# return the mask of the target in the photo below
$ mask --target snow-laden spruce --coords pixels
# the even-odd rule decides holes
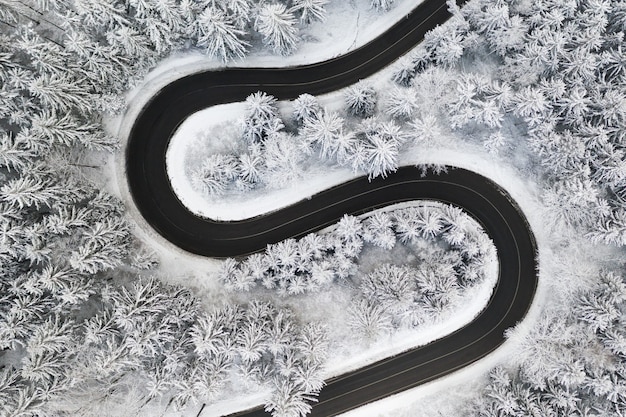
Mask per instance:
[[[364,81],[360,81],[356,84],[345,89],[344,97],[348,111],[355,116],[364,117],[371,117],[374,113],[377,102],[377,93],[372,85]]]
[[[223,11],[213,9],[208,7],[200,15],[195,24],[197,40],[198,45],[206,48],[206,51],[209,55],[218,57],[225,61],[235,58],[243,58],[249,45],[243,38],[246,33],[242,30],[237,28],[232,20]]]
[[[581,416],[618,415],[624,412],[622,388],[624,384],[625,371],[626,337],[622,323],[624,304],[626,300],[626,287],[623,276],[616,271],[600,271],[596,286],[581,292],[571,309],[544,313],[535,327],[526,333],[524,328],[512,331],[510,337],[514,337],[517,332],[524,334],[523,339],[515,349],[515,367],[497,367],[491,371],[489,383],[481,397],[475,399],[464,413],[471,416],[498,415],[527,415],[536,410],[543,415],[562,415]]]
[[[292,239],[269,245],[263,253],[252,255],[241,261],[230,259],[224,262],[220,278],[228,290],[251,291],[258,285],[277,292],[284,296],[320,290],[336,280],[344,280],[355,275],[359,256],[366,244],[390,250],[399,242],[403,245],[414,245],[423,240],[432,240],[449,246],[458,252],[458,257],[454,258],[448,279],[452,279],[460,285],[465,286],[483,277],[494,255],[494,248],[489,238],[461,209],[433,203],[384,212],[377,211],[363,219],[352,216],[345,216],[336,224],[331,232],[324,234],[310,234],[298,240]],[[441,269],[438,274],[430,275],[425,272],[421,280],[444,279]],[[437,292],[440,284],[423,282],[422,288],[434,288]],[[432,295],[430,302],[435,300]]]
[[[276,98],[263,92],[259,91],[248,96],[245,101],[246,107],[243,122],[243,138],[251,143],[264,141],[267,137],[280,131],[284,126],[282,121],[279,116],[276,104],[277,100]]]
[[[294,0],[292,8],[293,11],[300,15],[300,21],[304,23],[310,23],[315,20],[323,22],[326,20],[326,11],[324,6],[328,4],[329,0]]]
[[[255,19],[254,27],[263,37],[264,43],[276,53],[282,55],[287,55],[291,53],[295,50],[297,43],[297,35],[296,20],[292,11],[287,8],[284,4],[276,3],[268,3],[261,6]]]

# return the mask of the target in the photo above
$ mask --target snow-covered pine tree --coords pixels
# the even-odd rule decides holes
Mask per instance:
[[[398,165],[399,145],[397,139],[383,134],[371,132],[367,137],[366,147],[367,153],[367,159],[365,169],[370,179],[380,176],[384,178],[391,172],[396,172]]]
[[[425,306],[426,309],[431,309],[435,314],[441,311],[448,304],[458,296],[459,290],[456,274],[453,264],[448,260],[446,263],[444,259],[435,260],[431,263],[423,263],[417,269],[415,275],[419,290],[425,295],[421,301]]]
[[[32,123],[30,133],[44,141],[70,146],[80,144],[95,150],[115,150],[118,144],[115,139],[107,135],[95,123],[87,123],[83,120],[72,117],[69,113],[61,117],[48,111],[32,116]]]
[[[275,132],[281,130],[283,126],[282,122],[279,117],[276,105],[276,98],[263,92],[259,91],[248,96],[245,103],[245,111],[243,123],[243,136],[249,143],[260,142],[266,139],[270,131]]]
[[[413,138],[416,143],[430,144],[437,140],[437,138],[441,135],[441,131],[438,118],[432,114],[426,114],[416,118],[409,124]]]
[[[293,385],[291,381],[284,379],[280,379],[274,383],[274,393],[266,404],[264,408],[266,412],[271,413],[273,417],[287,417],[304,416],[310,413],[312,407],[309,401],[315,400],[313,396],[309,395],[302,389]]]
[[[223,7],[225,7],[229,15],[232,19],[235,25],[239,28],[244,28],[250,20],[251,13],[252,9],[252,5],[250,0],[230,0],[221,3]]]
[[[303,326],[297,338],[296,343],[299,351],[302,356],[304,361],[313,364],[323,364],[328,354],[329,343],[327,329],[321,323],[309,323]]]
[[[322,111],[321,107],[316,97],[312,95],[307,93],[302,93],[293,103],[293,114],[297,122],[301,124],[308,119],[313,118],[317,118]]]
[[[378,303],[362,299],[352,305],[348,313],[348,324],[353,328],[361,333],[370,340],[374,339],[378,336],[392,330],[392,325],[391,320],[382,306]]]
[[[326,11],[324,6],[328,3],[328,0],[294,0],[293,3],[292,10],[300,15],[300,21],[303,23],[308,24],[315,20],[323,22],[326,20]]]
[[[198,45],[206,48],[206,52],[211,56],[219,57],[222,61],[226,62],[232,59],[243,58],[249,45],[243,38],[245,32],[237,27],[223,11],[208,6],[199,16],[197,22],[199,35],[197,41]]]
[[[445,68],[450,68],[457,64],[458,60],[463,56],[464,48],[463,40],[464,42],[463,30],[456,25],[457,30],[452,30],[449,28],[445,28],[445,35],[433,49],[433,58],[435,63]]]
[[[82,87],[67,75],[43,75],[35,77],[33,81],[27,87],[30,94],[41,102],[41,106],[64,114],[73,109],[81,110],[90,108],[90,96]]]
[[[221,154],[212,154],[204,161],[199,169],[192,174],[192,181],[195,186],[207,193],[213,195],[218,195],[224,192],[230,183],[239,176],[237,160],[233,155]]]
[[[12,171],[23,171],[25,167],[32,163],[35,153],[24,145],[26,144],[14,138],[13,135],[7,132],[0,132],[0,166]]]
[[[586,234],[586,236],[596,243],[601,242],[618,246],[626,246],[626,210],[622,208],[611,210],[610,214],[601,220],[600,224]]]
[[[370,300],[371,303],[380,305],[396,323],[401,315],[410,310],[416,308],[414,301],[419,295],[415,281],[414,272],[411,268],[389,264],[383,264],[367,275],[363,276],[359,287],[365,299]]]
[[[322,158],[330,158],[334,156],[337,149],[336,147],[340,137],[343,133],[343,126],[344,120],[337,113],[329,111],[324,111],[316,117],[306,118],[300,131],[301,138],[307,143],[316,144],[320,147],[320,153]]]
[[[347,242],[357,240],[362,240],[363,226],[361,222],[357,217],[348,215],[344,215],[337,224],[337,226],[334,232],[342,241]]]
[[[393,229],[393,223],[391,217],[386,213],[382,211],[376,211],[373,215],[367,217],[363,223],[364,227],[363,237],[365,241],[373,244],[382,248],[390,250],[395,246],[396,240],[396,235]]]
[[[389,93],[385,101],[385,111],[391,116],[397,119],[404,120],[410,120],[418,109],[418,102],[414,90],[407,88],[394,87]]]
[[[252,188],[261,180],[262,172],[264,165],[261,148],[259,144],[250,144],[248,153],[241,154],[238,158],[238,177],[235,184],[241,189]]]
[[[298,31],[296,25],[296,20],[292,11],[287,9],[286,5],[279,3],[267,3],[261,5],[255,20],[254,28],[264,37],[264,43],[276,53],[282,55],[288,55],[296,49]]]
[[[262,175],[263,181],[270,187],[277,188],[281,188],[302,176],[302,162],[304,158],[301,148],[292,135],[285,132],[279,132],[268,137],[264,143],[264,162],[265,166]]]
[[[376,108],[377,100],[377,95],[376,91],[372,85],[366,81],[361,80],[356,84],[349,87],[345,90],[344,99],[350,113],[358,117],[370,117],[373,115]]]
[[[393,5],[394,1],[395,0],[370,0],[370,7],[378,11],[386,11],[390,10]]]
[[[55,191],[52,187],[48,187],[49,183],[42,179],[32,176],[25,176],[13,179],[4,183],[0,189],[0,199],[21,209],[31,207],[39,208],[43,206],[53,206],[56,199],[56,195]]]
[[[82,272],[94,274],[98,272],[114,268],[122,264],[126,258],[128,249],[130,242],[130,231],[127,224],[122,219],[108,218],[101,221],[92,223],[89,228],[85,230],[80,240],[70,255],[69,260],[72,267]]]

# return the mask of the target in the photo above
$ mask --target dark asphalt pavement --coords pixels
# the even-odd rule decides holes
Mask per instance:
[[[312,416],[332,416],[359,406],[438,378],[483,358],[504,342],[504,331],[521,321],[532,301],[537,284],[536,245],[531,231],[522,213],[506,192],[489,180],[475,173],[461,169],[453,169],[445,174],[420,177],[418,170],[412,167],[404,167],[386,180],[369,182],[362,178],[322,193],[319,197],[331,204],[328,209],[322,208],[321,222],[325,222],[327,212],[329,217],[343,213],[357,213],[394,202],[421,199],[430,199],[457,205],[481,223],[497,248],[500,267],[497,286],[485,310],[471,323],[449,335],[432,343],[328,381],[312,411]],[[299,208],[305,217],[304,227],[309,217],[307,206],[311,203],[317,210],[319,202],[317,195],[309,202],[302,203]],[[267,416],[260,408],[236,415],[241,416]],[[336,200],[345,200],[338,204],[332,205]]]
[[[260,235],[255,239],[245,237],[264,228],[266,219],[262,222],[247,222],[243,229],[232,225],[199,220],[192,215],[177,198],[170,185],[165,167],[165,156],[171,135],[190,114],[213,105],[244,100],[249,94],[261,90],[282,99],[292,99],[303,93],[320,94],[343,88],[375,73],[412,48],[422,39],[425,33],[450,16],[444,0],[426,0],[390,30],[366,45],[346,55],[320,63],[290,68],[236,68],[203,72],[176,80],[159,91],[142,110],[131,131],[126,148],[126,172],[131,193],[139,210],[148,223],[167,239],[189,252],[208,256],[221,257],[243,254],[260,249],[267,243],[278,241],[287,236],[276,233]],[[313,221],[322,215],[308,217],[306,228],[314,226]],[[288,213],[282,212],[276,219],[280,224]],[[230,238],[243,236],[247,239],[225,240]],[[284,234],[289,228],[282,228]]]
[[[379,178],[371,182],[364,177],[325,191],[308,200],[263,216],[237,222],[218,222],[195,217],[182,205],[171,188],[166,172],[165,155],[171,135],[188,115],[212,105],[243,100],[252,92],[263,90],[281,99],[292,99],[304,92],[319,94],[342,88],[374,73],[416,45],[426,32],[449,17],[445,3],[440,0],[427,0],[388,32],[356,51],[322,63],[292,68],[268,69],[230,69],[200,73],[177,80],[164,88],[146,105],[131,131],[126,150],[126,170],[130,189],[138,209],[152,227],[168,240],[189,252],[212,257],[239,256],[263,249],[268,244],[318,230],[336,221],[345,213],[356,214],[397,202],[420,199],[432,199],[460,206],[481,223],[497,247],[500,269],[498,285],[486,309],[471,323],[454,333],[431,344],[328,381],[313,409],[313,416],[331,416],[434,379],[459,369],[489,354],[504,341],[503,333],[523,318],[533,298],[537,283],[534,237],[523,215],[507,194],[491,181],[470,171],[454,168],[445,174],[422,177],[416,168],[404,167],[384,180]],[[238,415],[266,415],[261,409]]]

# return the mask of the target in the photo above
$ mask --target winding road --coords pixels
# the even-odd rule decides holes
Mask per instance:
[[[328,381],[312,411],[313,416],[332,416],[443,376],[483,358],[503,343],[505,330],[521,320],[530,306],[537,284],[536,243],[524,215],[507,193],[490,180],[470,171],[451,168],[446,174],[421,176],[417,168],[405,166],[384,180],[379,178],[371,182],[362,177],[327,190],[299,203],[269,214],[241,221],[221,222],[196,217],[183,206],[172,189],[167,176],[165,156],[171,136],[188,115],[212,105],[243,100],[251,93],[261,89],[281,99],[292,99],[304,92],[319,94],[342,88],[376,72],[415,46],[423,37],[424,33],[449,17],[446,5],[440,0],[426,0],[409,15],[380,37],[359,49],[332,60],[300,67],[273,69],[261,68],[229,69],[199,73],[175,81],[156,94],[139,115],[131,131],[126,150],[126,168],[130,191],[139,210],[151,226],[172,243],[192,253],[213,257],[240,256],[261,250],[268,244],[290,237],[299,237],[335,222],[345,213],[357,214],[379,207],[408,200],[429,199],[450,203],[461,207],[482,225],[496,246],[500,265],[498,284],[485,310],[470,324],[435,342]],[[261,408],[236,414],[240,416],[267,416]]]

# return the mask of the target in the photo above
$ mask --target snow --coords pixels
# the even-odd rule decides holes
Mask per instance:
[[[544,228],[538,187],[532,177],[518,171],[505,161],[486,153],[482,147],[450,137],[441,137],[436,145],[415,147],[402,154],[401,165],[427,163],[447,164],[472,170],[491,179],[508,191],[526,215],[537,239],[542,277],[550,270],[550,233]],[[339,55],[364,43],[381,32],[417,4],[406,0],[397,3],[394,9],[383,16],[368,10],[366,5],[335,1],[329,8],[329,21],[322,26],[313,25],[309,30],[316,38],[300,44],[297,53],[289,57],[276,57],[263,52],[252,53],[244,62],[232,62],[229,66],[285,66],[318,61]],[[108,164],[115,172],[117,192],[124,200],[140,237],[153,243],[152,247],[162,259],[161,270],[166,281],[191,287],[207,306],[218,304],[228,295],[218,283],[214,275],[221,262],[183,252],[163,239],[147,225],[132,203],[124,176],[124,160],[122,152],[113,164]],[[523,328],[499,349],[487,357],[452,374],[353,411],[346,415],[389,416],[428,415],[428,410],[421,408],[427,400],[445,407],[431,406],[432,410],[454,409],[449,403],[440,404],[450,396],[438,394],[443,392],[460,391],[456,398],[466,397],[492,367],[508,360],[516,339],[523,336]],[[286,189],[266,191],[245,200],[207,204],[204,197],[189,192],[190,185],[184,176],[171,175],[173,187],[185,200],[185,204],[198,214],[216,219],[235,220],[272,211],[308,197],[322,190],[355,177],[348,169],[335,169],[320,175],[308,175],[301,181]],[[325,375],[332,376],[436,339],[469,322],[484,306],[493,287],[493,282],[486,283],[467,296],[472,302],[462,306],[441,323],[418,332],[404,332],[373,344],[359,354],[347,351],[330,362]],[[109,126],[122,138],[127,137],[134,119],[143,106],[156,91],[173,80],[194,72],[223,65],[202,55],[177,57],[167,60],[148,76],[144,84],[129,94],[130,107],[123,118],[110,121]],[[184,164],[184,158],[198,130],[216,128],[221,122],[238,120],[242,111],[241,102],[209,109],[196,119],[190,118],[183,126],[174,141],[187,137],[188,143],[170,148],[167,159],[168,171],[178,173]],[[260,396],[237,396],[204,409],[202,416],[221,415],[258,404]],[[543,308],[549,289],[544,279],[540,279],[538,292],[524,323],[533,323]],[[339,108],[342,101],[341,91],[321,97],[322,105]],[[390,76],[384,71],[373,77],[377,85]],[[420,403],[420,413],[409,410],[412,403]]]
[[[325,379],[337,376],[363,367],[376,361],[393,356],[414,348],[425,345],[454,332],[472,321],[486,306],[497,282],[498,274],[498,266],[497,261],[490,265],[491,271],[483,282],[467,291],[457,300],[439,317],[439,321],[413,329],[401,330],[388,337],[384,337],[363,349],[359,351],[353,344],[342,346],[342,351],[331,355],[324,375]]]
[[[326,7],[328,14],[326,22],[315,22],[301,29],[302,38],[295,53],[286,57],[274,55],[267,51],[254,51],[243,60],[236,60],[225,65],[217,59],[209,59],[201,53],[181,53],[164,60],[143,79],[142,83],[128,93],[126,97],[128,108],[122,116],[105,120],[104,124],[110,134],[119,138],[123,147],[135,120],[143,108],[160,89],[177,79],[201,71],[226,67],[281,67],[313,63],[336,57],[364,45],[389,28],[420,4],[421,0],[397,0],[389,11],[382,13],[370,9],[369,1],[359,0],[342,1],[333,0]],[[262,193],[248,204],[232,201],[228,204],[206,204],[200,194],[192,191],[188,180],[172,176],[172,184],[185,205],[194,213],[215,219],[230,220],[245,218],[260,212],[268,212],[280,207],[275,204],[273,195]],[[108,185],[110,192],[120,197],[127,208],[127,212],[137,227],[136,232],[141,239],[157,244],[153,249],[166,260],[169,253],[192,258],[203,264],[207,262],[194,255],[188,254],[164,239],[144,220],[134,203],[126,181],[124,152],[110,156],[107,166],[111,170],[108,174],[113,180]],[[336,178],[312,172],[305,183],[293,184],[289,191],[278,196],[277,204],[291,204],[306,196],[310,196],[334,184],[342,182],[344,178],[352,178],[350,171],[344,170],[342,174],[336,173]],[[169,153],[168,164],[184,164],[179,158],[184,157],[185,147],[190,146],[186,142],[182,148]],[[341,95],[337,92],[329,95],[323,104],[331,108],[341,108]],[[240,114],[236,103],[225,107],[221,110],[232,114],[228,119],[233,120]],[[218,110],[209,109],[207,116]],[[216,267],[218,262],[207,261]],[[239,210],[233,210],[234,202]]]

